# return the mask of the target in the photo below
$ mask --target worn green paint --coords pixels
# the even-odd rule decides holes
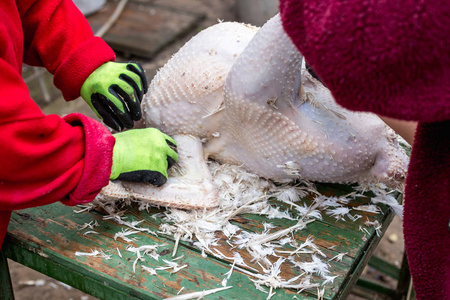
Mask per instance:
[[[307,225],[305,229],[296,231],[293,235],[297,241],[305,241],[307,237],[311,235],[315,237],[314,241],[321,251],[327,254],[327,257],[330,258],[340,253],[347,252],[341,264],[332,260],[330,268],[332,275],[340,275],[325,291],[325,297],[331,299],[340,293],[339,292],[347,286],[353,286],[354,280],[348,278],[353,276],[354,270],[362,270],[368,261],[364,261],[363,265],[359,262],[369,256],[367,250],[375,248],[379,240],[373,228],[368,230],[371,235],[365,237],[367,241],[363,241],[364,233],[360,231],[348,231],[318,220]],[[239,225],[249,231],[261,232],[263,229],[262,223],[268,220],[261,216],[243,215],[244,222],[241,218]],[[273,224],[279,229],[287,228],[296,224],[296,220],[279,219],[269,220]],[[386,229],[392,218],[392,213],[378,214],[377,218],[381,224],[384,224],[383,228]],[[305,256],[306,261],[311,259],[307,256]],[[328,250],[331,246],[333,250]],[[251,217],[252,220],[246,219]],[[319,282],[324,281],[319,279]]]
[[[380,204],[378,205],[381,209],[381,213],[378,214],[361,211],[352,211],[351,215],[359,214],[363,217],[355,221],[351,221],[347,216],[346,218],[347,222],[338,221],[333,217],[322,211],[322,222],[343,230],[352,231],[358,231],[360,226],[365,226],[364,224],[367,220],[372,221],[377,220],[379,221],[383,219],[383,214],[387,213],[389,208],[384,205]],[[342,196],[351,193],[353,190],[348,185],[334,184],[321,184],[317,186],[322,194],[330,196]],[[349,202],[346,206],[353,207],[370,204],[370,197],[374,196],[372,192],[365,193],[366,197],[357,197]],[[280,202],[275,199],[272,199],[273,205],[282,208],[282,210],[289,210],[295,218],[301,217],[295,209],[289,209],[291,205]],[[312,205],[314,197],[309,195],[296,202],[297,206],[305,204],[308,206]],[[396,192],[394,195],[398,199],[400,204],[402,198],[400,193]]]
[[[372,256],[368,263],[368,265],[383,273],[384,274],[389,276],[397,280],[399,279],[400,269],[394,265],[376,256]]]
[[[21,215],[14,214],[5,245],[7,256],[16,261],[102,299],[123,299],[127,297],[142,299],[158,299],[174,295],[184,286],[183,293],[205,290],[220,287],[225,273],[231,268],[228,264],[212,259],[205,260],[199,253],[184,247],[178,251],[178,255],[184,255],[183,259],[179,261],[180,265],[187,263],[189,267],[181,270],[175,274],[165,271],[158,271],[158,276],[151,276],[144,270],[138,266],[134,274],[132,270],[132,263],[136,256],[124,250],[125,244],[119,241],[114,241],[112,232],[118,232],[122,227],[110,221],[101,221],[108,223],[107,229],[95,228],[103,234],[84,237],[73,227],[77,224],[82,225],[96,219],[100,222],[100,215],[90,214],[73,214],[72,209],[58,204],[53,204],[42,209],[38,208],[25,210]],[[237,299],[241,297],[258,299],[265,298],[266,294],[256,290],[253,284],[247,277],[238,272],[234,272],[227,284],[236,287],[226,291],[226,296]],[[117,253],[116,246],[120,249],[125,260],[130,259],[127,264],[117,255],[113,254],[111,260],[88,257],[74,257],[74,251],[90,252],[90,249],[110,249],[112,253]],[[170,261],[171,250],[173,246],[167,239],[163,240],[150,235],[140,234],[140,239],[135,246],[151,244],[170,244],[159,251]],[[159,263],[147,257],[145,265],[155,267],[164,265],[160,259]],[[277,296],[288,295],[294,292],[279,290]],[[53,213],[56,218],[46,220],[42,217]],[[216,299],[220,294],[208,296],[208,299]]]
[[[380,223],[383,224],[381,231],[381,236],[378,236],[375,232],[368,238],[366,243],[359,250],[357,254],[357,258],[348,273],[342,289],[340,289],[336,296],[340,299],[345,299],[351,291],[351,286],[355,285],[362,272],[364,268],[367,264],[378,244],[381,239],[381,237],[387,229],[388,225],[392,220],[394,216],[393,212],[384,215],[383,221]]]
[[[368,220],[373,221],[380,218],[380,214],[382,215],[383,213],[378,214],[361,211],[356,211],[352,210],[350,214],[353,216],[357,214],[361,215],[362,217],[354,221],[350,220],[346,215],[344,222],[333,217],[323,211],[321,212],[322,217],[321,222],[329,225],[338,229],[351,232],[358,231],[360,226],[367,226],[363,224]],[[347,206],[355,207],[361,205],[367,204],[367,200],[359,198],[347,204]],[[289,205],[278,201],[272,200],[271,202],[274,206],[283,207],[284,210],[289,209]],[[297,203],[301,205],[306,204],[309,206],[313,203],[312,199],[306,198]],[[293,213],[292,214],[295,219],[297,219],[301,217],[298,212],[292,209]],[[386,211],[387,209],[382,210]]]
[[[407,260],[406,253],[404,253],[402,264],[400,269],[392,265],[380,258],[374,255],[370,259],[368,264],[384,274],[389,276],[397,280],[397,285],[396,289],[392,289],[384,284],[377,282],[364,278],[359,278],[356,284],[360,287],[382,294],[388,295],[394,299],[406,299],[409,287],[411,278],[408,264]]]
[[[378,293],[383,294],[389,296],[393,299],[401,299],[403,298],[398,298],[398,294],[396,290],[390,288],[384,285],[379,284],[379,283],[369,279],[363,278],[359,278],[357,282],[357,285],[363,288],[375,291]]]
[[[350,256],[354,257],[358,250],[364,242],[362,239],[364,233],[360,231],[346,231],[321,221],[317,220],[307,225],[305,229],[294,232],[294,235],[298,241],[305,241],[308,236],[314,236],[315,240],[315,244],[320,246],[326,249],[332,247],[332,249],[338,252],[348,252]],[[267,220],[267,218],[260,216],[255,216],[243,215],[245,217],[254,219],[248,221],[244,224],[239,225],[249,231],[259,228],[261,233],[262,229],[262,223],[269,222],[275,225],[279,229],[287,228],[295,225],[298,221],[285,219],[279,219]]]
[[[128,244],[120,239],[114,241],[114,234],[125,228],[110,220],[102,220],[103,214],[96,212],[75,214],[72,208],[57,204],[19,211],[13,213],[5,245],[5,253],[10,258],[101,299],[159,299],[175,295],[183,287],[182,294],[220,287],[225,273],[229,270],[231,262],[226,259],[219,259],[210,255],[205,260],[194,246],[187,242],[181,242],[177,254],[184,257],[177,263],[181,265],[188,264],[188,268],[183,269],[174,274],[166,271],[158,271],[157,275],[151,276],[137,264],[135,274],[131,268],[137,255],[124,250]],[[342,261],[330,261],[330,275],[338,275],[333,284],[327,285],[325,299],[333,299],[347,294],[362,270],[379,239],[375,234],[374,229],[368,229],[370,234],[363,239],[365,234],[354,228],[364,224],[365,220],[335,222],[334,218],[324,215],[324,219],[308,224],[305,229],[294,232],[293,236],[298,242],[302,242],[310,235],[314,236],[315,242],[328,259],[342,252],[347,252]],[[256,290],[248,275],[235,271],[227,283],[234,288],[205,297],[207,299],[265,299],[268,295]],[[153,268],[164,265],[162,258],[170,260],[174,244],[173,238],[165,235],[154,236],[150,234],[140,233],[139,239],[132,244],[137,247],[143,245],[160,245],[157,252],[162,256],[158,262],[148,257],[142,264]],[[279,230],[295,225],[297,221],[282,219],[269,219],[263,216],[246,214],[233,219],[233,223],[248,231],[260,233],[263,229],[263,223],[271,223]],[[144,220],[139,226],[147,228],[156,233],[163,219],[150,217],[162,210],[152,208],[150,212],[138,211],[135,207],[129,209],[127,221]],[[246,250],[230,249],[225,238],[221,238],[215,247],[226,256],[232,256],[232,251],[239,251],[249,265],[257,269],[261,269],[256,263],[252,264]],[[304,292],[298,295],[293,291],[279,289],[273,299],[290,299],[295,295],[300,299],[316,299],[316,291]],[[92,249],[100,249],[112,255],[111,260],[89,257],[74,257],[75,251],[90,252]],[[367,214],[367,219],[379,221],[386,228],[393,216],[389,209],[383,207],[383,214]],[[101,234],[83,236],[84,231],[79,231],[76,227],[96,220],[101,226],[94,229]],[[322,186],[323,192],[337,195],[348,193],[347,186]],[[286,279],[299,274],[300,270],[293,266],[282,270]],[[289,207],[274,200],[273,204],[289,210]],[[310,255],[300,255],[300,260],[310,261]],[[356,199],[356,206],[368,199]],[[285,245],[282,250],[293,250],[291,246]],[[118,256],[116,248],[120,249],[123,259]],[[303,201],[312,201],[308,197]],[[293,208],[290,213],[296,214]],[[273,262],[278,259],[272,256]],[[316,276],[315,280],[322,282]]]

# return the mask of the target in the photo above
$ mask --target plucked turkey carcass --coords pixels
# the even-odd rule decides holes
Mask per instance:
[[[219,162],[240,165],[259,176],[277,181],[285,181],[289,179],[303,179],[321,182],[346,183],[358,182],[362,183],[381,182],[393,187],[401,185],[405,177],[408,161],[407,156],[399,144],[395,133],[373,114],[349,111],[336,104],[330,92],[304,68],[302,56],[284,32],[279,14],[260,28],[234,22],[223,22],[203,30],[182,47],[157,74],[151,82],[149,90],[142,104],[144,124],[148,127],[155,127],[174,137],[177,142],[180,158],[179,163],[166,184],[159,188],[146,184],[115,182],[102,190],[102,195],[109,197],[132,197],[157,205],[184,208],[208,208],[218,205],[218,198],[206,161],[211,158]]]

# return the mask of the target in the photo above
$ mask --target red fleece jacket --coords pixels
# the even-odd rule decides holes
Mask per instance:
[[[59,201],[71,205],[92,201],[101,188],[108,184],[112,161],[112,151],[115,140],[105,127],[96,121],[80,114],[71,114],[64,118],[53,115],[45,116],[31,98],[21,75],[23,62],[35,66],[43,66],[54,75],[54,83],[62,92],[67,101],[78,97],[82,85],[91,72],[104,63],[115,59],[114,51],[101,39],[93,36],[92,30],[84,17],[70,0],[1,0],[0,5],[0,199],[0,246],[2,245],[12,210],[43,205]]]
[[[332,92],[337,102],[348,109],[372,112],[393,118],[419,121],[409,167],[406,186],[403,224],[406,250],[417,298],[427,300],[450,299],[450,86],[450,7],[447,0],[398,0],[394,1],[326,0],[280,0],[280,10],[284,28],[308,63]]]

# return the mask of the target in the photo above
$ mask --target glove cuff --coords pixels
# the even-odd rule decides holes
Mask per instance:
[[[81,87],[89,75],[97,68],[106,62],[115,60],[115,54],[111,48],[100,37],[93,37],[79,46],[58,68],[55,72],[54,77],[54,83],[56,87],[62,91],[65,100],[72,100],[80,96]]]
[[[121,158],[120,149],[121,145],[120,138],[118,140],[117,136],[114,136],[116,141],[113,149],[112,164],[110,178],[112,180],[117,179],[121,173],[121,167],[120,169],[121,162]]]

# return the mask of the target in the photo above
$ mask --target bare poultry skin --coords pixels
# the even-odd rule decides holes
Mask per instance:
[[[144,123],[146,127],[155,127],[172,136],[177,140],[180,157],[178,172],[174,172],[164,187],[156,188],[146,184],[124,183],[127,193],[133,197],[159,205],[186,208],[200,208],[216,206],[218,201],[206,163],[208,157],[222,163],[241,165],[259,176],[277,181],[300,179],[322,182],[345,183],[359,183],[382,182],[394,188],[403,184],[408,164],[408,157],[398,143],[396,134],[375,115],[367,113],[349,111],[336,104],[329,90],[302,68],[303,58],[282,29],[281,18],[277,15],[266,23],[261,29],[236,22],[219,23],[200,32],[181,48],[156,75],[142,104]],[[110,196],[114,195],[105,188],[103,193]]]

